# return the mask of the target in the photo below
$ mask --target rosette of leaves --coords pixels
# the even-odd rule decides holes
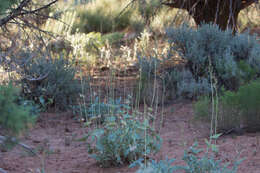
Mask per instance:
[[[161,143],[161,139],[156,132],[154,128],[149,125],[149,120],[145,118],[143,121],[140,121],[137,116],[128,114],[130,107],[127,105],[123,105],[120,110],[117,114],[113,114],[107,117],[106,118],[103,127],[95,129],[88,134],[88,138],[87,143],[88,151],[91,155],[101,166],[105,167],[114,166],[118,166],[126,163],[130,163],[142,157],[146,157],[150,154],[155,153],[160,150]]]

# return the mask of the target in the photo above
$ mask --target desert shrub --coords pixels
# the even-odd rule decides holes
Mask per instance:
[[[190,71],[176,66],[169,69],[165,69],[161,70],[163,68],[162,61],[156,57],[150,56],[151,57],[142,56],[138,56],[138,61],[140,72],[139,76],[139,80],[136,86],[136,90],[135,92],[136,96],[136,100],[140,103],[145,103],[149,105],[165,103],[174,99],[178,99],[182,98],[187,99],[196,99],[202,95],[208,95],[211,93],[211,89],[209,81],[205,77],[200,77],[196,80]]]
[[[110,115],[118,114],[119,113],[122,106],[124,106],[125,105],[121,103],[121,99],[115,99],[117,100],[110,99],[106,102],[102,102],[98,97],[96,97],[93,103],[92,102],[89,106],[83,105],[75,105],[71,106],[74,114],[77,115],[81,115],[80,119],[81,118],[90,123],[94,123],[92,122],[95,121],[95,123],[101,124],[105,122],[106,117],[107,117]]]
[[[166,158],[165,160],[161,160],[158,162],[157,162],[154,160],[149,160],[147,164],[148,165],[146,165],[142,163],[144,159],[140,159],[131,164],[130,167],[134,167],[138,165],[141,167],[135,172],[138,173],[170,173],[174,172],[175,168],[172,164],[175,160],[176,159],[170,159]]]
[[[107,44],[111,45],[120,41],[123,37],[123,33],[117,32],[102,35],[101,33],[97,32],[91,32],[87,34],[83,33],[76,33],[72,35],[66,35],[67,39],[71,42],[71,46],[73,47],[73,56],[75,56],[77,61],[81,63],[82,65],[87,64],[92,65],[96,63],[100,57],[101,51],[103,47]]]
[[[107,40],[109,44],[113,44],[118,42],[122,40],[124,36],[124,34],[120,32],[115,32],[107,34],[106,34],[102,36],[102,39],[104,43],[105,43]]]
[[[69,41],[64,39],[65,38],[58,38],[58,39],[50,41],[47,46],[47,49],[51,52],[57,54],[65,53],[68,54],[72,52],[73,52],[73,47],[72,47],[70,42]]]
[[[138,10],[142,17],[143,17],[146,24],[149,24],[152,19],[156,14],[159,10],[161,6],[161,4],[159,0],[149,0],[145,1],[139,1],[138,4],[139,2],[138,6]]]
[[[161,8],[156,14],[150,24],[152,30],[157,33],[165,33],[165,28],[168,28],[174,26],[178,27],[184,23],[188,23],[191,26],[195,26],[195,23],[193,19],[189,16],[187,11],[178,9],[170,9],[169,11],[169,7],[163,6]]]
[[[157,74],[158,69],[160,61],[157,57],[149,56],[151,57],[143,56],[138,56],[138,58],[139,70],[140,70],[138,82],[136,85],[134,94],[136,94],[135,96],[135,100],[137,104],[140,103],[145,103],[151,106],[152,105],[156,103],[157,98],[163,99],[162,98],[163,94],[162,81]],[[161,103],[161,100],[158,102]]]
[[[47,58],[44,56],[35,58],[28,62],[22,69],[21,75],[25,77],[21,80],[22,92],[23,96],[28,100],[32,100],[46,109],[53,106],[60,110],[66,110],[70,104],[75,104],[81,92],[81,86],[79,82],[75,77],[76,69],[72,62],[61,55],[60,57],[56,58]]]
[[[223,93],[223,94],[220,98],[220,102],[217,120],[218,120],[217,125],[214,125],[217,127],[218,131],[227,131],[231,129],[236,129],[240,128],[241,122],[241,115],[239,105],[239,99],[236,93],[229,91],[227,91]]]
[[[169,42],[171,45],[171,50],[178,52],[180,56],[184,58],[186,62],[186,69],[190,71],[197,82],[201,78],[210,79],[210,70],[216,78],[218,83],[218,88],[224,87],[227,89],[235,90],[245,81],[248,76],[244,74],[243,68],[239,68],[238,63],[242,60],[247,65],[254,70],[259,74],[259,70],[260,58],[259,56],[260,46],[254,37],[244,34],[232,35],[231,30],[221,31],[217,26],[209,24],[204,24],[195,30],[190,28],[185,25],[179,28],[167,30],[167,34],[169,38]],[[253,78],[254,76],[250,76]]]
[[[260,102],[260,81],[258,78],[258,80],[251,82],[251,83],[241,87],[238,91],[237,95],[238,99],[238,102],[237,100],[235,101],[239,103],[239,110],[241,110],[242,118],[243,122],[247,128],[248,131],[253,131],[260,130],[260,106],[259,108]]]
[[[8,131],[7,132],[7,134],[11,135],[15,135],[24,130],[35,120],[35,115],[36,114],[32,115],[33,112],[29,112],[31,111],[31,107],[27,105],[19,105],[17,102],[20,93],[19,89],[15,87],[11,84],[7,85],[0,85],[0,113],[1,111],[0,118],[0,129]]]
[[[66,37],[71,43],[72,48],[73,46],[73,56],[76,57],[76,61],[79,63],[84,64],[94,64],[96,60],[100,55],[100,50],[104,45],[104,40],[103,42],[101,33],[92,32],[87,34],[83,33],[76,33],[72,35],[68,34]]]
[[[163,77],[165,88],[168,94],[170,93],[171,95],[169,99],[171,98],[176,99],[176,98],[195,99],[202,95],[208,95],[211,91],[210,85],[207,79],[203,78],[198,78],[200,79],[196,80],[190,71],[183,69],[182,70],[175,67],[172,68],[164,71],[163,73]]]
[[[196,98],[199,96],[204,95],[208,95],[211,91],[210,85],[207,79],[203,78],[203,77],[196,80],[194,78],[190,71],[182,70],[184,71],[179,72],[179,75],[177,81],[177,96],[179,97],[193,99],[191,98]]]
[[[218,110],[216,120],[217,118],[217,123],[216,125],[214,120],[213,128],[214,127],[216,127],[217,131],[220,132],[226,132],[230,130],[231,129],[236,129],[240,128],[241,120],[241,114],[239,109],[238,98],[235,92],[227,91],[223,93],[223,94],[219,99]],[[212,117],[212,100],[207,96],[206,96],[199,98],[199,99],[195,104],[194,102],[194,107],[195,115],[196,119],[206,120],[204,121],[210,122]],[[215,97],[214,102],[216,102],[216,98]]]
[[[203,96],[199,97],[197,101],[193,104],[193,108],[196,120],[197,119],[203,120],[207,121],[210,121],[210,105],[211,101],[209,97],[207,96]]]
[[[29,108],[29,112],[31,116],[35,116],[39,115],[40,112],[44,111],[39,104],[36,103],[32,100],[27,100],[24,98],[20,96],[19,97],[17,101],[17,104],[22,106],[27,107]]]
[[[220,96],[219,99],[217,123],[215,126],[217,127],[218,131],[227,131],[233,129],[238,129],[242,128],[246,130],[246,131],[250,131],[254,132],[255,131],[260,130],[259,126],[260,124],[260,114],[259,103],[260,97],[259,93],[260,89],[260,83],[258,79],[246,85],[240,87],[237,92],[227,91],[223,92],[223,95]],[[194,104],[195,114],[196,117],[204,119],[210,121],[212,111],[211,108],[211,101],[208,97],[204,97]]]
[[[238,166],[241,162],[243,160],[239,160],[234,162],[232,167],[230,168],[229,169],[230,164],[227,164],[223,165],[221,160],[216,160],[213,155],[207,152],[205,152],[201,158],[199,155],[203,150],[202,150],[197,147],[197,143],[195,143],[190,149],[184,152],[183,160],[185,161],[186,165],[187,166],[177,166],[177,170],[183,170],[187,173],[203,173],[207,172],[212,173],[236,173],[238,168]],[[214,150],[218,147],[206,141],[208,148],[212,148],[213,152],[218,152]]]
[[[216,120],[217,118],[217,123],[216,125],[214,120],[213,128],[214,127],[216,127],[217,131],[220,132],[226,132],[232,129],[239,129],[241,124],[241,112],[239,108],[238,97],[236,93],[229,91],[225,91],[222,96],[219,97],[218,111],[217,109],[213,111],[217,111],[217,115]],[[212,100],[207,96],[206,96],[199,98],[199,99],[194,105],[195,116],[197,120],[198,119],[204,120],[210,122],[212,117]],[[214,98],[214,102],[216,103],[216,98]]]
[[[136,173],[170,173],[183,171],[186,173],[206,173],[204,172],[213,173],[236,173],[239,165],[243,160],[237,160],[231,165],[230,163],[223,165],[221,160],[215,160],[214,155],[209,153],[208,151],[204,152],[202,156],[200,156],[203,151],[202,149],[198,148],[198,144],[196,143],[187,150],[185,150],[182,160],[185,162],[185,166],[173,165],[171,164],[176,160],[174,159],[169,159],[167,158],[158,162],[154,161],[155,160],[149,161],[147,161],[147,165],[146,166],[143,162],[142,164],[143,159],[139,159],[139,160],[130,165],[132,167],[138,165],[140,166]],[[216,145],[212,144],[208,141],[206,140],[207,146],[208,144],[208,149],[214,151],[212,152],[217,152],[218,149]]]
[[[116,114],[112,114],[106,117],[105,121],[102,127],[95,129],[88,134],[88,138],[90,138],[88,141],[88,151],[95,160],[104,167],[121,165],[126,163],[130,163],[140,158],[156,152],[160,149],[161,142],[161,138],[157,134],[153,128],[149,124],[149,119],[139,120],[137,116],[129,114],[130,108],[127,104],[120,108],[120,110]]]
[[[107,32],[117,31],[121,30],[129,26],[131,17],[131,10],[126,11],[120,15],[119,15],[121,11],[124,7],[125,6],[125,2],[124,1],[114,0],[113,1],[109,0],[102,0],[98,1],[95,1],[91,3],[87,4],[86,8],[79,9],[77,10],[78,14],[77,13],[78,17],[73,25],[72,33],[74,33],[78,28],[79,32],[81,32],[85,33],[94,32],[109,33]]]

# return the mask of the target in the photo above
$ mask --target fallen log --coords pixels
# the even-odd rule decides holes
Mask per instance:
[[[13,137],[8,140],[11,140],[11,142],[18,143],[16,144],[28,151],[34,155],[38,155],[37,154],[32,147],[29,146],[23,143],[19,142],[18,142],[16,138]],[[8,138],[4,136],[0,136],[0,144],[3,144]]]

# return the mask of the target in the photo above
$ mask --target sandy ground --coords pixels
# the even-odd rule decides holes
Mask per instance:
[[[34,128],[29,131],[21,140],[24,143],[36,148],[39,156],[33,156],[19,147],[15,147],[13,150],[6,152],[0,152],[0,168],[4,169],[9,173],[40,173],[40,169],[44,167],[46,173],[128,173],[135,172],[136,169],[131,169],[126,166],[118,168],[102,168],[97,165],[95,160],[88,156],[85,143],[74,140],[83,136],[87,133],[88,129],[83,127],[77,121],[73,119],[70,113],[62,113],[58,114],[44,113]],[[165,109],[164,125],[160,133],[163,140],[163,144],[160,152],[152,157],[155,159],[164,159],[166,156],[177,159],[176,164],[182,164],[181,159],[184,151],[196,141],[198,142],[200,146],[205,148],[205,144],[204,140],[208,137],[209,131],[208,126],[201,122],[194,122],[193,118],[192,103],[181,103],[167,106]],[[221,137],[217,142],[220,148],[217,158],[222,159],[225,163],[234,160],[239,153],[241,153],[240,157],[245,159],[239,167],[239,173],[260,173],[260,133],[246,134],[239,136],[230,135]]]

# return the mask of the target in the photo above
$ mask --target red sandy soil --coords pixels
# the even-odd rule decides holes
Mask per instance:
[[[78,139],[86,134],[88,129],[83,127],[80,123],[73,119],[70,113],[59,113],[61,114],[44,113],[33,129],[32,129],[22,138],[21,142],[38,149],[38,156],[31,156],[18,146],[12,150],[7,152],[0,152],[0,167],[10,173],[39,173],[44,163],[45,173],[128,173],[135,172],[136,168],[129,169],[127,165],[119,168],[102,168],[97,165],[94,159],[89,156],[87,152],[85,143],[74,140],[72,139]],[[160,133],[164,141],[160,152],[152,158],[157,159],[165,159],[166,156],[177,159],[176,164],[182,164],[181,159],[184,151],[196,141],[198,142],[200,146],[205,148],[205,144],[204,140],[209,137],[209,128],[205,123],[199,122],[194,123],[193,118],[192,103],[181,103],[169,105],[165,109],[164,125]],[[247,133],[242,136],[221,136],[217,142],[220,148],[220,152],[216,157],[226,162],[234,160],[238,153],[242,153],[240,157],[245,159],[239,167],[239,173],[260,173],[260,133],[248,134]]]

